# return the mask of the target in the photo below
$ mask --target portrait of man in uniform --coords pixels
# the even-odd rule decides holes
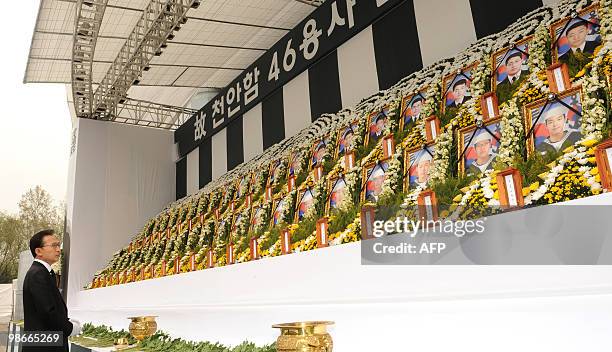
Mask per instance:
[[[602,43],[602,38],[600,32],[600,22],[598,12],[598,4],[594,4],[579,12],[577,17],[561,19],[552,24],[550,28],[551,36],[553,39],[553,62],[561,62],[567,64],[570,78],[573,79],[579,71],[592,61],[595,51]]]
[[[543,154],[560,152],[573,145],[583,137],[581,130],[582,116],[581,87],[576,87],[565,91],[557,100],[550,101],[543,99],[530,104],[525,107],[526,113],[526,130],[531,132],[527,137],[529,150]]]
[[[443,114],[449,111],[455,111],[466,103],[471,97],[470,87],[471,85],[473,71],[479,63],[475,62],[470,65],[460,70],[447,75],[443,79],[443,97],[441,105],[441,111]]]
[[[426,148],[428,149],[419,148],[413,151],[406,152],[408,176],[408,188],[420,187],[425,189],[430,178],[430,172],[433,166],[433,154],[435,150],[435,145],[431,145]]]
[[[462,156],[459,162],[459,170],[460,174],[471,176],[477,176],[483,174],[485,171],[493,169],[497,156],[499,145],[499,141],[501,138],[501,118],[486,121],[481,127],[475,126],[467,127],[459,131],[458,155]]]
[[[548,137],[536,145],[536,150],[542,153],[556,152],[561,151],[573,145],[583,137],[580,132],[569,128],[567,114],[567,109],[564,109],[562,106],[558,105],[544,112],[542,118],[544,120],[544,124],[548,132]]]
[[[421,111],[425,102],[424,93],[420,92],[412,96],[406,96],[402,101],[401,110],[400,129],[404,130],[403,129],[411,123],[421,118]]]
[[[378,197],[382,191],[382,187],[385,179],[385,174],[389,165],[387,161],[382,161],[377,163],[369,165],[364,168],[364,172],[363,179],[365,183],[362,194],[363,199],[374,202],[378,201]]]

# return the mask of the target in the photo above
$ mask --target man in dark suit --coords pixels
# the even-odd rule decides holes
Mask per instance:
[[[467,100],[468,96],[467,79],[460,79],[453,84],[452,89],[454,99],[448,107],[454,108],[458,108]]]
[[[597,47],[602,43],[600,37],[592,41],[587,41],[587,36],[589,33],[588,22],[579,18],[578,18],[569,25],[566,31],[566,37],[567,37],[570,49],[563,54],[559,56],[559,60],[568,64],[571,58],[581,54],[592,55]]]
[[[63,352],[68,351],[68,336],[75,335],[80,331],[80,324],[76,321],[69,320],[66,305],[57,287],[55,273],[50,266],[59,260],[60,252],[60,242],[53,230],[44,230],[35,234],[30,240],[29,246],[34,260],[24,279],[23,294],[24,320],[24,332],[35,332],[50,331],[63,333],[63,345],[54,347],[44,346],[24,346],[21,352]]]
[[[505,60],[506,71],[507,75],[506,78],[497,84],[498,96],[504,96],[508,95],[526,79],[529,75],[529,70],[522,70],[523,60],[522,53],[519,51],[512,51]]]

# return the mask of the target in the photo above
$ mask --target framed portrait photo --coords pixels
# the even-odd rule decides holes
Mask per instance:
[[[472,126],[462,129],[458,132],[459,136],[458,141],[458,155],[460,156],[458,169],[460,175],[480,175],[487,170],[492,170],[497,157],[500,144],[501,135],[500,118],[485,121],[481,126]]]
[[[261,203],[258,202],[253,205],[251,215],[250,224],[250,228],[251,232],[255,227],[255,226],[259,226],[263,224],[260,223],[261,219],[260,221],[262,215],[265,210]]]
[[[510,99],[514,93],[528,77],[530,73],[530,68],[528,64],[529,50],[529,46],[533,37],[529,36],[511,46],[506,47],[499,50],[491,56],[493,73],[491,80],[491,85],[492,91],[496,93],[498,100],[500,104]]]
[[[275,226],[279,224],[282,220],[282,216],[287,207],[287,203],[284,197],[280,196],[276,196],[274,200],[273,206],[273,210],[270,222],[271,222],[271,226]]]
[[[423,190],[427,188],[427,183],[430,178],[430,172],[433,166],[433,158],[435,151],[435,144],[431,143],[423,147],[418,147],[407,150],[404,151],[404,167],[405,173],[404,184],[404,188],[406,192],[410,189],[420,186]]]
[[[389,167],[388,159],[376,162],[363,166],[362,177],[362,186],[361,199],[362,201],[366,200],[374,202],[377,202],[382,189],[383,184],[386,177],[386,172]]]
[[[287,179],[293,176],[297,176],[301,170],[301,168],[305,165],[302,165],[302,155],[300,151],[298,150],[294,150],[290,152],[288,160],[287,175]]]
[[[402,99],[399,124],[399,129],[402,130],[411,123],[423,117],[420,115],[422,108],[426,101],[425,95],[428,88],[423,88],[416,93],[405,97]]]
[[[346,197],[350,197],[350,194],[347,194],[347,186],[346,181],[343,175],[341,175],[332,179],[328,180],[328,185],[329,195],[328,199],[326,203],[326,207],[325,211],[328,216],[333,209],[337,209]]]
[[[368,115],[366,133],[364,141],[364,145],[368,146],[370,142],[376,143],[377,142],[384,137],[385,131],[390,121],[388,117],[389,112],[389,108],[386,106],[380,110],[372,112]]]
[[[445,76],[442,83],[443,95],[441,105],[441,112],[444,113],[449,109],[456,109],[460,107],[471,98],[470,88],[474,70],[477,66],[479,62],[475,62],[457,71]]]
[[[232,232],[235,232],[237,225],[240,221],[243,221],[243,216],[242,212],[235,212],[232,217]]]
[[[224,217],[217,222],[215,232],[215,236],[217,239],[223,234],[226,232],[226,225],[232,225],[228,223],[228,219]],[[227,236],[227,243],[231,243],[232,239],[232,235],[231,232],[226,234]],[[231,222],[231,218],[230,217],[229,222]]]
[[[311,155],[309,165],[309,171],[314,167],[322,164],[324,158],[328,153],[332,152],[332,146],[329,145],[329,140],[326,136],[318,140],[313,144],[310,155]]]
[[[353,122],[339,130],[337,136],[337,145],[335,154],[336,158],[343,156],[348,152],[354,150],[356,146],[354,141],[355,139],[355,135],[358,130],[358,121],[353,121]]]
[[[236,187],[235,198],[233,199],[239,199],[250,193],[251,188],[253,181],[253,174],[249,173],[236,181]]]
[[[582,110],[581,87],[579,86],[568,90],[554,99],[541,99],[525,106],[525,125],[528,153],[530,154],[535,152],[543,154],[558,152],[563,150],[573,145],[583,137],[581,132],[582,114]]]
[[[602,44],[602,38],[600,32],[600,21],[598,12],[599,4],[594,4],[578,12],[576,17],[570,17],[559,20],[550,25],[550,32],[552,40],[552,55],[553,63],[560,62],[567,64],[568,66],[570,78],[572,78],[587,64],[592,61],[595,49]]]
[[[315,191],[309,187],[304,187],[298,192],[298,196],[296,204],[295,219],[296,223],[302,220],[308,211],[310,209],[314,206],[314,202],[316,195]]]
[[[282,159],[278,159],[271,162],[269,168],[269,172],[268,176],[267,185],[271,185],[278,181],[278,180],[282,178],[280,174]]]

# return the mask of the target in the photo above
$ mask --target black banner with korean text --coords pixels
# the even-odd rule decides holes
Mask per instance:
[[[241,116],[266,97],[304,71],[319,59],[335,49],[399,4],[408,0],[328,0],[315,10],[245,70],[196,114],[176,130],[174,138],[181,158],[222,129],[235,118]]]

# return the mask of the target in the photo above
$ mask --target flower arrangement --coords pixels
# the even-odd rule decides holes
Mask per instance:
[[[526,195],[525,200],[525,205],[536,204],[546,204],[580,198],[601,193],[602,189],[595,160],[593,146],[597,141],[593,139],[583,139],[577,147],[572,147],[565,151],[563,155],[557,159],[556,163],[549,172],[542,176],[544,182],[542,185],[536,184],[529,187],[536,190]]]
[[[497,159],[498,164],[498,168],[505,168],[511,165],[515,158],[520,155],[524,146],[524,129],[521,114],[515,98],[508,102],[503,104],[500,108],[500,114],[502,117],[500,122],[501,138]]]
[[[591,1],[564,0],[559,4],[556,17],[550,7],[544,7],[532,12],[500,33],[482,39],[451,59],[445,59],[406,77],[392,87],[365,99],[355,106],[333,114],[324,114],[309,127],[269,148],[261,155],[241,165],[202,188],[199,192],[171,204],[143,226],[135,239],[157,238],[161,232],[161,240],[150,240],[144,247],[132,249],[123,248],[115,253],[105,268],[96,273],[95,278],[110,278],[108,284],[126,283],[132,278],[114,274],[129,269],[141,269],[153,264],[158,276],[161,271],[161,262],[181,258],[181,268],[169,267],[170,271],[184,271],[191,253],[195,253],[198,270],[206,267],[205,258],[208,250],[213,249],[217,267],[224,265],[227,245],[234,240],[236,262],[250,260],[249,238],[258,235],[262,258],[280,255],[279,231],[287,227],[295,240],[292,246],[295,252],[311,250],[317,246],[314,224],[324,214],[328,196],[327,181],[342,174],[345,178],[347,195],[329,215],[331,245],[359,241],[360,225],[359,216],[362,167],[383,157],[381,142],[364,145],[364,138],[368,128],[366,116],[387,106],[389,119],[384,134],[395,133],[397,147],[389,163],[378,206],[387,201],[400,206],[408,217],[415,217],[414,208],[418,196],[424,189],[420,186],[403,191],[403,150],[425,145],[425,119],[420,119],[401,132],[397,131],[398,108],[404,96],[427,89],[420,116],[440,115],[443,75],[476,61],[480,63],[472,70],[471,99],[450,115],[437,138],[428,188],[445,189],[444,201],[452,200],[450,209],[441,212],[439,216],[450,218],[470,218],[488,214],[499,205],[496,180],[497,170],[516,165],[524,156],[525,133],[521,111],[524,105],[547,96],[549,92],[546,69],[550,62],[551,37],[548,28],[553,21],[590,5]],[[533,182],[523,189],[526,205],[547,204],[602,193],[592,147],[602,139],[608,127],[610,87],[605,83],[612,70],[612,0],[601,0],[600,18],[602,45],[574,83],[582,85],[582,140],[554,161],[549,171],[542,175],[542,182]],[[531,70],[528,77],[506,102],[500,105],[501,135],[495,170],[489,170],[474,180],[457,178],[456,131],[481,121],[480,98],[488,89],[492,71],[489,59],[492,51],[531,35],[528,63]],[[343,170],[343,161],[331,151],[336,144],[337,130],[357,120],[354,142],[356,147],[355,168]],[[323,161],[324,177],[315,183],[308,168],[312,144],[327,135],[332,147]],[[281,163],[273,185],[274,199],[285,203],[278,225],[269,227],[274,201],[263,202],[263,192],[267,184],[271,162],[280,158]],[[316,195],[313,204],[300,222],[294,223],[296,204],[300,189],[311,187]],[[251,209],[245,206],[245,195],[252,191],[252,202],[261,204],[266,210],[258,213],[255,228],[249,230]],[[295,164],[296,188],[288,193],[286,182],[290,163],[289,154],[297,152],[299,163]],[[186,222],[196,220],[190,232],[186,229]],[[391,215],[379,210],[377,216],[383,217]],[[235,198],[236,204],[231,210],[228,204]],[[236,181],[246,177],[250,182],[240,183]],[[216,209],[221,213],[218,220],[214,213]],[[542,162],[537,169],[545,169]],[[148,270],[144,278],[152,276]]]

